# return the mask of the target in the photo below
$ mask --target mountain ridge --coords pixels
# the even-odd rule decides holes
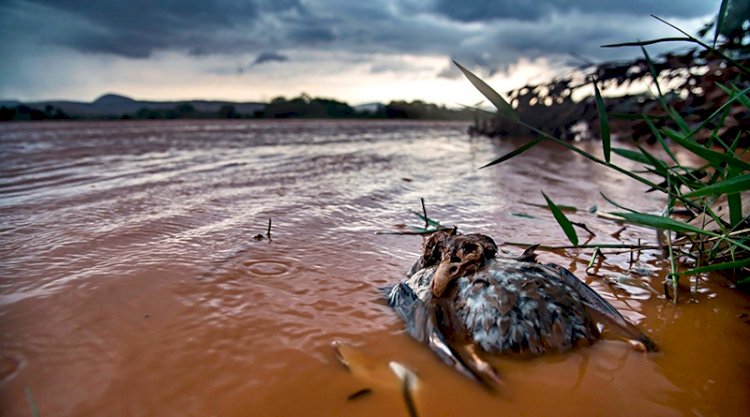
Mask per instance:
[[[257,111],[262,111],[267,103],[257,102],[241,102],[217,100],[202,100],[198,99],[190,100],[160,101],[137,100],[124,95],[113,93],[105,93],[91,102],[67,100],[47,100],[26,102],[12,99],[0,99],[0,106],[7,107],[27,106],[32,109],[43,111],[49,106],[53,107],[73,117],[94,118],[118,118],[125,114],[134,114],[143,109],[152,110],[169,110],[181,105],[190,104],[197,112],[218,112],[223,106],[233,106],[236,112],[247,114],[253,114]]]

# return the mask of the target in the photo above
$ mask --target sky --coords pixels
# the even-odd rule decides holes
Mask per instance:
[[[640,54],[638,48],[600,48],[603,44],[679,35],[671,28],[649,16],[654,13],[693,34],[718,11],[720,0],[235,0],[0,0],[0,98],[27,101],[50,99],[91,101],[108,92],[145,100],[216,99],[238,101],[267,101],[279,96],[294,97],[301,93],[343,100],[353,104],[417,99],[451,106],[476,103],[482,98],[450,63],[452,59],[475,71],[500,92],[532,82],[542,82],[567,71],[581,56],[595,62],[626,59]],[[648,50],[654,55],[665,49],[657,45]]]

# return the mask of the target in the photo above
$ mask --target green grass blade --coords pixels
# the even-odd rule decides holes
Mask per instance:
[[[685,119],[672,107],[668,105],[668,112],[672,119],[680,128],[684,133],[688,134],[687,137],[688,137],[692,134],[689,126]]]
[[[670,230],[683,233],[692,233],[705,235],[718,238],[740,248],[750,251],[750,247],[737,240],[731,239],[713,232],[682,222],[666,217],[640,213],[612,213],[613,215],[621,217],[629,222],[653,228],[659,229]]]
[[[730,99],[725,102],[710,115],[704,119],[702,123],[692,130],[686,137],[690,137],[702,129],[716,117],[724,112],[724,110],[734,103],[738,101],[744,106],[750,108],[750,106],[744,103],[748,100],[747,95],[750,90],[750,86],[740,91],[733,91],[728,89],[724,89],[722,85],[717,83],[717,85],[729,95]]]
[[[622,218],[629,222],[654,228],[661,229],[670,230],[683,233],[693,233],[706,235],[714,237],[720,237],[717,234],[686,223],[682,222],[666,217],[641,213],[635,213],[615,212],[614,215]]]
[[[655,167],[653,168],[658,168],[651,159],[646,156],[642,149],[641,152],[631,151],[630,149],[616,148],[612,148],[612,152],[624,158],[629,159],[632,161],[639,162],[645,165],[649,165]]]
[[[669,129],[665,129],[664,132],[674,141],[688,150],[704,159],[712,165],[715,166],[719,166],[723,162],[740,169],[745,170],[750,170],[750,164],[734,156],[721,153],[708,149],[696,143]]]
[[[671,27],[676,30],[682,34],[687,38],[686,41],[695,43],[710,51],[736,67],[746,74],[750,74],[750,69],[749,69],[736,60],[732,59],[732,57],[726,54],[721,50],[712,47],[701,40],[694,37],[680,28],[664,19],[652,14],[651,15],[652,17]]]
[[[728,0],[722,0],[718,15],[717,16],[717,20],[715,26],[714,36],[713,41],[713,47],[715,48],[718,37],[721,31],[729,2]]]
[[[733,142],[730,146],[730,149],[733,154],[736,150],[742,137],[742,133],[743,132],[739,131],[736,136]]]
[[[612,151],[616,154],[630,160],[641,163],[647,165],[651,165],[651,163],[648,158],[647,158],[641,153],[633,151],[628,149],[620,148],[613,148]]]
[[[608,119],[629,120],[644,120],[647,116],[643,114],[628,113],[618,112],[608,112]]]
[[[452,62],[459,68],[466,77],[497,109],[501,115],[513,121],[519,121],[519,117],[515,111],[505,99],[491,87],[470,71],[455,61]]]
[[[557,206],[561,211],[566,212],[570,212],[574,213],[579,211],[578,207],[567,205],[557,205]],[[521,202],[524,204],[544,209],[548,209],[548,206],[545,204],[538,204],[527,202]]]
[[[649,55],[647,51],[642,44],[640,47],[645,58],[647,65],[649,71],[653,79],[655,85],[657,89],[659,100],[663,107],[666,105],[660,85],[658,79],[658,74]]]
[[[677,274],[681,276],[694,275],[701,273],[711,272],[715,271],[740,268],[750,265],[750,258],[739,260],[709,265],[692,269],[687,271],[682,271]]]
[[[730,224],[733,229],[743,221],[742,204],[741,197],[739,193],[732,193],[727,196],[730,213]]]
[[[666,42],[697,42],[689,37],[664,37],[666,38],[661,38],[644,41],[623,42],[621,43],[609,44],[601,45],[602,48],[614,48],[628,46],[644,46]]]
[[[667,192],[663,187],[656,184],[648,179],[636,174],[630,170],[625,169],[615,164],[609,163],[575,146],[567,141],[557,138],[531,125],[522,121],[518,121],[519,125],[524,127],[537,134],[544,139],[549,140],[582,156],[596,163],[601,164],[607,167],[625,175],[648,186],[664,192]]]
[[[426,218],[423,214],[413,210],[410,210],[413,214],[429,225],[437,228],[441,226],[440,222],[430,218]]]
[[[488,163],[480,168],[480,169],[484,168],[501,163],[525,152],[540,143],[543,139],[537,139],[532,141],[531,141],[524,145],[519,147],[508,153]]]
[[[738,193],[750,190],[750,174],[744,174],[728,179],[724,181],[708,185],[700,189],[684,194],[684,198],[690,198],[713,195],[730,194]]]
[[[719,143],[725,150],[727,154],[735,156],[734,155],[734,149],[733,149],[722,140],[716,133],[719,129],[722,125],[723,127],[724,122],[722,121],[720,126],[717,126],[710,136],[712,140]]]
[[[667,144],[663,136],[659,130],[655,125],[649,116],[645,116],[645,120],[651,131],[657,139],[662,147],[676,165],[677,167],[681,167],[676,157],[672,151]]]
[[[656,157],[640,146],[637,147],[648,161],[650,165],[651,165],[655,168],[655,172],[660,175],[664,177],[669,175],[669,169],[666,163],[660,159]]]
[[[733,85],[731,86],[735,88],[730,88],[718,82],[714,83],[730,97],[735,98],[736,95],[737,98],[745,108],[750,108],[750,99],[748,99],[747,95],[748,88],[742,90],[738,90],[740,89]]]
[[[600,190],[600,195],[608,202],[614,206],[620,209],[628,211],[633,213],[637,213],[638,212],[634,210],[621,205],[608,197],[602,192]]]
[[[600,124],[600,130],[604,157],[605,161],[609,163],[611,150],[610,131],[606,109],[599,89],[595,80],[591,80],[595,90],[596,104],[599,116]]]
[[[567,217],[553,201],[543,192],[542,193],[547,203],[547,204],[555,219],[558,223],[566,235],[568,239],[572,245],[577,246],[578,244],[578,237],[576,232],[572,224]]]

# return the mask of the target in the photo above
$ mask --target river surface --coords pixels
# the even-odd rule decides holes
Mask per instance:
[[[407,409],[398,391],[373,387],[372,394],[347,400],[351,394],[369,386],[337,363],[330,343],[337,339],[378,360],[400,362],[419,373],[416,407],[420,416],[747,416],[750,405],[750,301],[719,278],[683,284],[679,306],[664,300],[661,283],[669,266],[653,252],[608,255],[593,276],[585,273],[591,250],[541,251],[541,261],[560,263],[590,284],[661,345],[661,353],[639,353],[610,331],[593,347],[535,359],[492,358],[505,383],[492,394],[443,365],[427,348],[408,338],[399,319],[385,305],[380,288],[399,281],[420,252],[420,236],[374,233],[402,231],[404,224],[419,226],[420,197],[425,199],[428,216],[466,232],[485,232],[497,240],[565,245],[565,236],[543,205],[542,189],[557,203],[579,207],[570,219],[586,223],[600,242],[653,242],[653,236],[643,229],[622,226],[588,212],[589,207],[612,211],[599,194],[600,190],[627,206],[658,211],[664,201],[640,185],[552,145],[541,146],[499,167],[478,168],[520,144],[467,137],[463,123],[349,121],[345,122],[172,121],[140,122],[9,123],[0,124],[0,416],[29,416],[37,407],[41,416],[407,416]],[[265,233],[272,218],[271,241],[252,238]]]

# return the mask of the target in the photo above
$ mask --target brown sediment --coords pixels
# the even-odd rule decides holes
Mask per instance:
[[[362,389],[331,355],[330,342],[337,338],[373,355],[402,363],[418,373],[421,383],[414,400],[420,415],[680,415],[742,416],[750,407],[746,381],[750,371],[748,351],[750,300],[718,280],[701,278],[696,292],[691,293],[685,280],[679,288],[682,303],[676,306],[664,300],[660,289],[668,267],[653,250],[642,251],[631,267],[646,271],[628,281],[615,279],[631,268],[628,254],[608,256],[587,283],[660,344],[661,352],[650,356],[634,350],[605,329],[601,343],[564,354],[527,360],[489,359],[503,373],[503,396],[490,395],[454,372],[402,331],[402,323],[382,300],[381,287],[398,282],[417,258],[422,237],[372,234],[396,223],[423,224],[407,212],[424,196],[432,218],[459,225],[464,233],[483,232],[501,241],[539,242],[546,245],[564,245],[565,237],[547,211],[533,208],[534,220],[510,215],[522,200],[539,202],[538,183],[558,202],[586,207],[602,203],[599,190],[634,208],[659,209],[663,202],[631,181],[571,156],[563,161],[558,147],[542,145],[519,157],[517,164],[479,171],[475,168],[519,145],[468,141],[461,123],[174,121],[0,124],[0,373],[0,416],[29,416],[25,390],[30,387],[41,416],[162,415],[339,415],[360,416],[407,415],[401,396],[383,398],[377,391],[351,402],[346,397]],[[591,251],[536,251],[540,261],[561,264],[583,278]],[[576,221],[584,221],[604,241],[621,227],[607,220],[580,212],[569,215]],[[629,226],[610,243],[653,244],[643,230]],[[272,246],[249,241],[247,230],[255,232],[271,216],[274,221]]]

